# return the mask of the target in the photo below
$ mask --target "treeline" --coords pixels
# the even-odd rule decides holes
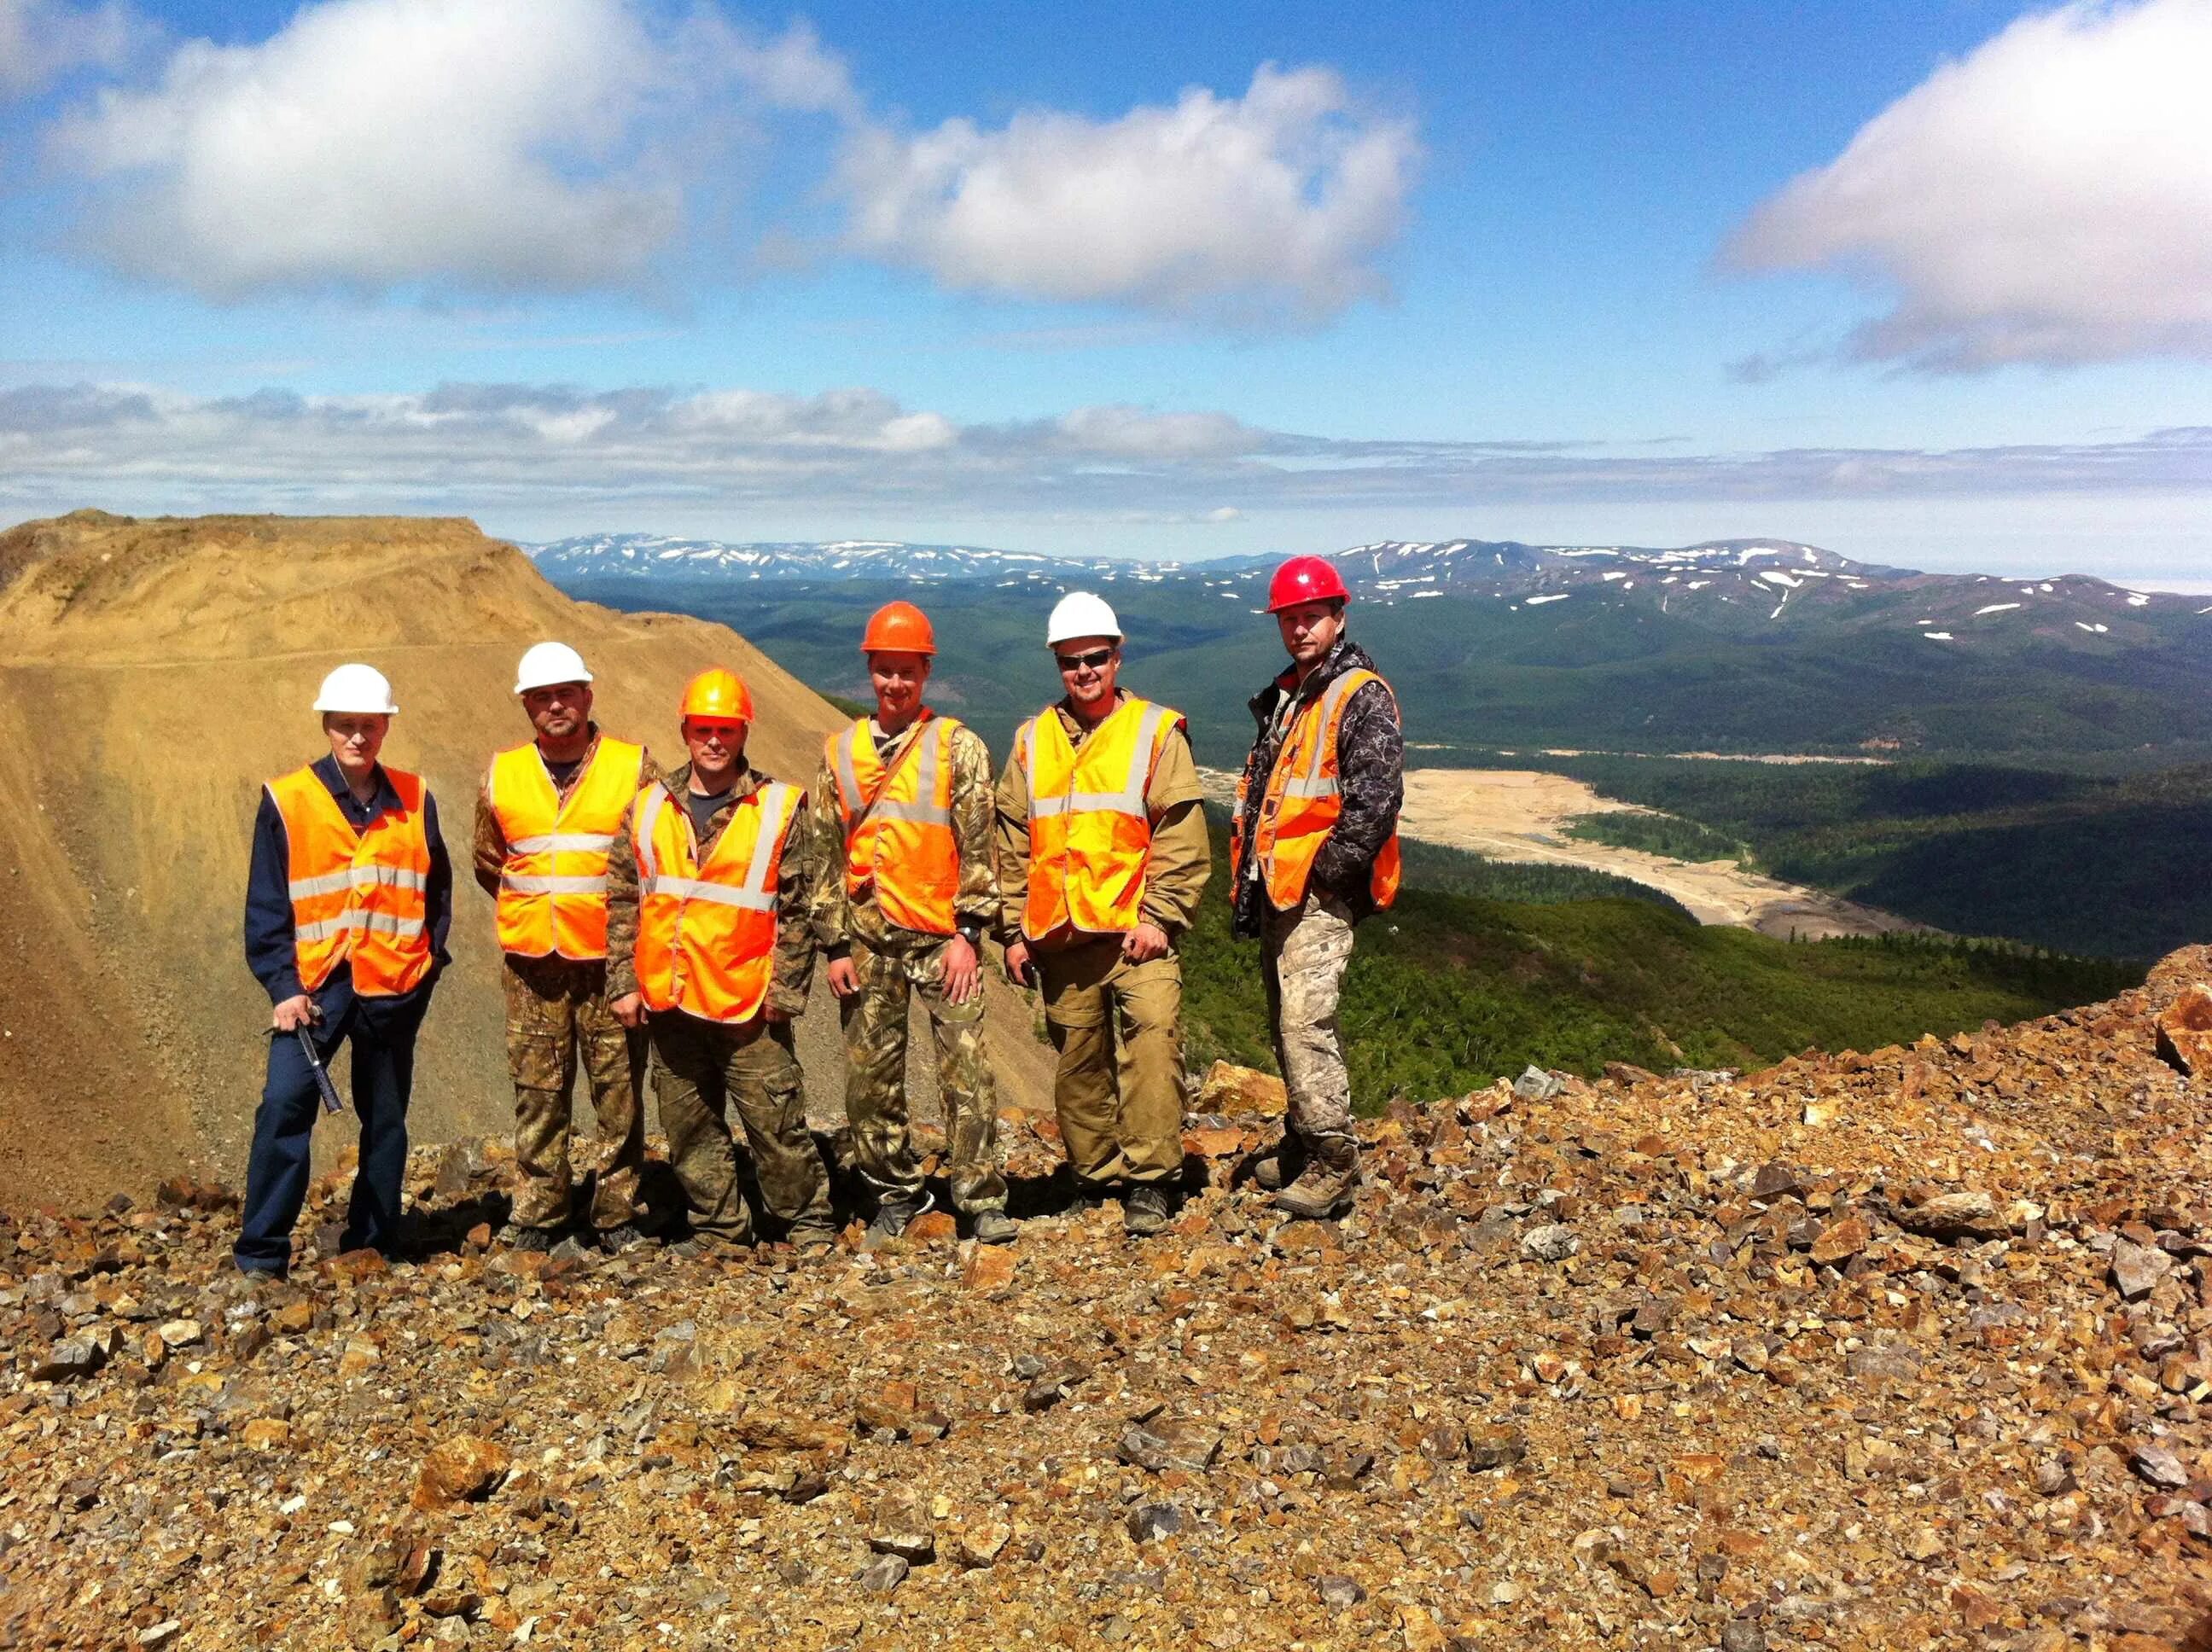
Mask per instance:
[[[1613,811],[1577,816],[1566,827],[1567,836],[1686,861],[1749,860],[1749,852],[1744,843],[1694,821],[1667,814],[1621,811]]]
[[[1790,944],[1734,927],[1705,927],[1651,900],[1611,896],[1506,902],[1424,889],[1418,872],[1396,907],[1363,926],[1340,1013],[1357,1103],[1371,1111],[1397,1093],[1424,1099],[1465,1092],[1534,1063],[1595,1076],[1609,1060],[1650,1066],[1759,1066],[1808,1047],[1860,1049],[2031,1017],[2107,996],[2141,980],[2141,970],[2106,961],[2058,958],[2028,949],[1927,937]],[[1217,878],[1182,948],[1190,1060],[1200,1066],[1218,1056],[1272,1071],[1257,944],[1229,938],[1225,878]]]

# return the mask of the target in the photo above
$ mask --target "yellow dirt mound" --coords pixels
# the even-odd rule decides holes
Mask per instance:
[[[322,674],[344,659],[367,659],[391,677],[399,708],[385,756],[428,777],[461,884],[453,943],[456,961],[423,1036],[413,1122],[418,1140],[499,1129],[508,1108],[490,906],[465,872],[476,789],[489,753],[529,734],[510,691],[520,649],[547,636],[573,643],[593,665],[599,723],[680,761],[673,708],[688,677],[712,663],[731,665],[750,684],[758,714],[750,755],[772,774],[804,782],[839,714],[732,630],[682,616],[623,614],[563,597],[518,551],[460,519],[221,517],[137,520],[87,511],[0,533],[0,833],[6,916],[0,930],[0,1200],[80,1200],[148,1183],[187,1160],[214,1174],[239,1176],[261,1071],[267,1001],[243,964],[239,938],[250,827],[261,781],[326,750],[309,706]],[[1001,1102],[1045,1105],[1049,1068],[1017,999],[996,1004]],[[833,1002],[819,986],[801,1038],[817,1115],[836,1111],[842,1084]]]

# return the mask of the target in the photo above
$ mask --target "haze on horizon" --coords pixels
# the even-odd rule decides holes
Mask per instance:
[[[70,510],[460,513],[523,540],[623,529],[750,541],[871,538],[1176,558],[1455,537],[1651,546],[1771,535],[1875,562],[2202,588],[2212,566],[2212,3],[1719,5],[1691,13],[1413,3],[1351,15],[1318,3],[1093,9],[975,5],[955,30],[905,7],[826,3],[795,16],[710,0],[0,1],[0,520]]]

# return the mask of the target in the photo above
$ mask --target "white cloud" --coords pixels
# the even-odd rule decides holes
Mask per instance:
[[[713,144],[741,141],[742,109],[848,109],[853,97],[842,68],[803,26],[763,43],[705,9],[662,27],[621,0],[322,0],[260,45],[225,48],[198,40],[179,46],[151,89],[110,89],[52,133],[57,158],[106,188],[91,236],[99,252],[127,272],[227,299],[281,286],[384,290],[414,284],[492,289],[567,289],[641,282],[684,228],[686,187],[714,167]]]
[[[798,396],[745,388],[584,390],[555,385],[460,384],[399,394],[198,396],[141,385],[31,385],[0,389],[0,512],[29,515],[91,504],[131,511],[247,509],[514,512],[555,523],[566,513],[786,513],[921,519],[955,511],[971,522],[1048,513],[1066,521],[1149,520],[1222,525],[1281,512],[1402,520],[1407,511],[1536,508],[1547,514],[1618,503],[1651,516],[1734,503],[1825,501],[1926,512],[1960,501],[2092,501],[2116,520],[2142,499],[2203,501],[2212,491],[2212,427],[2167,430],[2105,444],[1960,450],[1811,450],[1670,455],[1560,443],[1349,440],[1258,428],[1220,413],[1143,413],[1122,407],[1080,408],[1038,422],[965,423],[865,386]]]
[[[2212,0],[2151,0],[2136,5],[2081,3],[2021,19],[1962,61],[1948,64],[1866,125],[1833,163],[1799,177],[1760,208],[1734,237],[1724,256],[1739,269],[1838,269],[1894,289],[1895,309],[1859,330],[1856,353],[1954,371],[2021,361],[2066,363],[2142,355],[2212,357]]]
[[[1339,76],[1324,67],[1284,70],[1262,66],[1242,98],[1190,88],[1171,106],[1139,106],[1109,122],[1052,110],[1026,111],[994,132],[959,118],[913,137],[870,126],[853,134],[837,184],[852,212],[847,245],[873,258],[924,269],[947,287],[1058,300],[1127,301],[1172,312],[1328,315],[1384,286],[1370,261],[1398,233],[1418,153],[1410,120],[1355,109]]]
[[[88,6],[74,5],[64,0],[0,0],[0,99],[24,96],[40,90],[66,72],[83,66],[111,66],[121,62],[146,27],[126,6],[115,0]]]

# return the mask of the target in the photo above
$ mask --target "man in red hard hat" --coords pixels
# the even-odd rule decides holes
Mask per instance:
[[[920,993],[936,1040],[951,1200],[979,1242],[1003,1243],[1016,1236],[996,1153],[994,1087],[982,1036],[981,939],[999,914],[993,835],[995,809],[989,755],[981,739],[960,722],[932,711],[923,697],[935,651],[931,622],[914,604],[893,600],[873,613],[860,640],[877,708],[829,738],[808,804],[816,838],[812,919],[845,1032],[848,1071],[846,1105],[858,1168],[878,1200],[869,1231],[874,1240],[897,1236],[930,1203],[908,1129],[905,1085],[910,996]]]
[[[1346,635],[1346,588],[1334,564],[1310,555],[1285,560],[1270,580],[1269,604],[1291,665],[1249,702],[1258,731],[1239,787],[1231,843],[1233,932],[1261,939],[1273,1042],[1289,1096],[1284,1140],[1255,1163],[1255,1178],[1291,1217],[1320,1219],[1344,1213],[1358,1186],[1357,1146],[1337,1017],[1341,980],[1353,948],[1354,925],[1395,899],[1400,878],[1396,824],[1402,801],[1403,740],[1396,701],[1370,657]]]

